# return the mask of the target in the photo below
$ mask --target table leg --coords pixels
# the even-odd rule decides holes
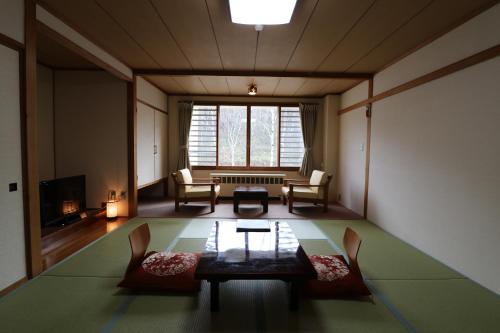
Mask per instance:
[[[233,199],[233,211],[236,213],[238,213],[239,204],[239,200],[235,199]]]
[[[297,282],[292,281],[290,284],[290,292],[289,307],[290,311],[297,311],[299,306],[299,283]]]
[[[209,281],[210,283],[210,311],[215,312],[219,311],[219,281]]]
[[[261,201],[263,208],[263,210],[266,214],[268,211],[268,200],[263,200]]]

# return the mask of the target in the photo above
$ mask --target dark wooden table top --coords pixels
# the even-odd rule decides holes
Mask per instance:
[[[260,186],[237,186],[234,190],[234,192],[235,194],[240,193],[250,193],[248,192],[255,193],[266,193],[268,192],[267,188]]]
[[[220,221],[214,223],[207,243],[195,273],[195,278],[208,280],[257,279],[302,280],[317,278],[316,271],[287,223],[274,221],[270,222],[270,232],[236,232],[236,221]]]

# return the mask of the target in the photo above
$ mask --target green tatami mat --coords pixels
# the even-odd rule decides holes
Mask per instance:
[[[189,221],[185,219],[178,219],[134,218],[118,229],[109,234],[83,250],[44,273],[44,275],[67,276],[119,277],[122,277],[131,256],[131,251],[128,236],[129,232],[142,223],[148,223],[150,228],[151,236],[151,242],[149,246],[149,250],[164,250],[175,238]]]
[[[332,247],[327,240],[312,240],[300,239],[299,242],[303,248],[306,253],[306,254],[311,255],[315,254],[318,255],[333,255],[338,254]]]
[[[372,281],[378,289],[391,301],[418,332],[437,332],[441,333],[450,332],[499,332],[500,322],[500,297],[467,279],[457,280],[421,280],[417,281],[407,280],[392,281],[384,280]]]
[[[3,298],[0,299],[0,332],[5,333],[24,333],[45,332],[49,333],[64,332],[99,332],[112,315],[116,308],[128,297],[120,293],[119,289],[115,287],[119,280],[114,278],[86,278],[42,276]]]
[[[346,227],[350,227],[358,233],[362,239],[362,243],[359,251],[358,258],[361,270],[369,279],[451,279],[462,278],[464,277],[431,257],[421,252],[415,248],[384,231],[371,223],[364,220],[315,220],[315,222],[327,236],[331,238],[339,247],[343,249],[342,241],[344,233]]]
[[[365,332],[373,333],[378,332],[406,332],[405,328],[377,298],[373,297],[373,301],[367,300],[327,300],[305,299],[301,300],[299,312],[289,312],[287,305],[288,290],[285,284],[279,281],[269,281],[263,285],[264,303],[266,318],[266,329],[270,332]]]
[[[207,238],[204,239],[200,238],[188,239],[190,238],[180,238],[175,245],[172,250],[172,251],[177,252],[198,252],[200,253],[204,251],[207,240]]]

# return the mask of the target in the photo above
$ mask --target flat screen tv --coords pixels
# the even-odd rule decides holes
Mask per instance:
[[[76,176],[63,178],[40,182],[39,188],[40,194],[40,201],[41,223],[42,227],[54,225],[60,225],[69,224],[80,219],[80,213],[86,211],[86,204],[85,175]]]

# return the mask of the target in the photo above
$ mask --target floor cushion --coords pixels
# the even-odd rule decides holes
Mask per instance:
[[[317,272],[318,278],[314,280],[309,280],[306,284],[306,294],[312,297],[321,298],[341,298],[367,296],[372,294],[365,285],[361,276],[351,272],[348,265],[343,256],[339,255],[311,255],[309,258]]]
[[[126,273],[124,280],[119,283],[118,286],[135,290],[151,291],[196,292],[200,290],[201,281],[194,279],[194,273],[201,254],[197,253],[171,252],[152,252],[147,254],[141,264],[136,268]]]

